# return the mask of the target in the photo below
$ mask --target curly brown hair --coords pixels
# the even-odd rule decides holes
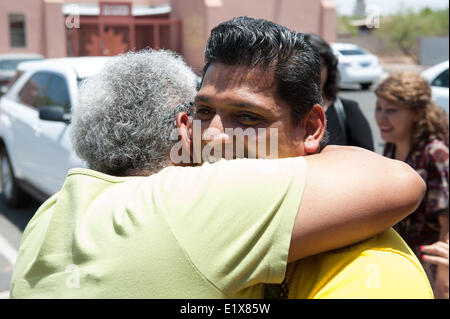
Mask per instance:
[[[431,98],[431,88],[429,84],[421,75],[411,72],[400,71],[391,73],[388,78],[381,82],[375,91],[376,95],[385,99],[397,105],[408,108],[417,114],[416,120],[413,124],[411,143],[413,149],[423,142],[433,139],[438,139],[443,141],[447,146],[449,143],[449,122],[448,117],[444,109],[436,105]]]

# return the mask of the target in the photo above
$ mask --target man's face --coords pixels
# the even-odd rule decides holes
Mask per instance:
[[[276,91],[276,83],[272,72],[256,68],[251,68],[244,66],[228,66],[220,63],[210,64],[205,74],[202,86],[195,99],[196,109],[194,120],[201,120],[202,148],[207,144],[223,145],[230,142],[238,143],[225,129],[240,129],[244,131],[249,128],[254,129],[255,135],[242,140],[245,153],[244,157],[265,157],[263,151],[267,154],[271,142],[270,137],[271,129],[277,129],[278,154],[279,158],[305,155],[304,143],[305,129],[303,122],[296,126],[293,124],[290,106],[280,98]],[[238,157],[235,150],[233,157]],[[267,146],[261,150],[260,145]],[[256,144],[257,150],[253,149]]]

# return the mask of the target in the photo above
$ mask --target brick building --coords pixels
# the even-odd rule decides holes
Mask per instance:
[[[203,66],[203,53],[210,30],[219,23],[235,16],[245,15],[257,18],[264,18],[284,25],[298,32],[312,32],[320,35],[330,42],[336,39],[336,17],[334,0],[117,0],[0,0],[0,53],[39,53],[47,57],[114,55],[132,49],[140,49],[146,47],[170,49],[181,53],[192,67],[198,70]]]

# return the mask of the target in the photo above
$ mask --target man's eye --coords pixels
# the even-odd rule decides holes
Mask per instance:
[[[246,113],[244,114],[238,114],[237,117],[240,121],[244,122],[248,122],[252,123],[261,121],[262,120],[258,117],[254,116],[250,114],[246,114]]]
[[[210,116],[214,114],[213,111],[207,108],[198,108],[196,112],[198,116],[202,116],[205,117]]]

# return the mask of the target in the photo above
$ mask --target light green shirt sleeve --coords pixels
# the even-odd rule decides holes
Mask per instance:
[[[302,157],[273,160],[254,159],[222,160],[214,164],[205,164],[200,167],[168,169],[160,173],[153,194],[179,244],[192,264],[210,282],[224,293],[230,296],[243,289],[263,283],[280,283],[284,278],[293,227],[302,196],[306,178],[306,160]]]

